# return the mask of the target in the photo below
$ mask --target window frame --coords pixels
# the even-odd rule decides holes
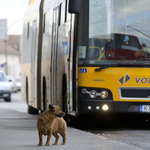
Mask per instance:
[[[66,21],[66,0],[64,1],[60,4],[60,23],[59,24],[61,25],[65,23]],[[62,7],[63,5],[63,9],[62,11]]]
[[[43,27],[43,33],[45,33],[49,30],[48,26],[49,28],[49,19],[50,21],[49,16],[49,12],[45,12],[44,15],[43,19],[44,17]]]

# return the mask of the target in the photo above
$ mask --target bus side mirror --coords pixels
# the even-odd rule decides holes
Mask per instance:
[[[78,14],[80,11],[80,6],[81,0],[69,0],[69,13],[73,13]]]

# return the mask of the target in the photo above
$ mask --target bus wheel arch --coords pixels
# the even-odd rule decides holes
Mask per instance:
[[[29,90],[28,85],[28,77],[26,77],[26,90],[25,88],[26,92],[25,90],[26,94],[26,102],[28,106],[27,111],[29,114],[38,114],[38,109],[35,108],[29,105],[29,93],[28,88]]]
[[[39,110],[33,107],[28,104],[28,114],[38,114],[39,112]]]

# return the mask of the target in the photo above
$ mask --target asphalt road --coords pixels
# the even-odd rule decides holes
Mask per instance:
[[[12,95],[12,102],[7,103],[0,98],[0,150],[39,150],[43,149],[45,150],[49,149],[54,150],[143,150],[150,149],[150,141],[149,143],[150,138],[149,133],[150,133],[149,129],[130,129],[122,127],[120,130],[116,127],[113,129],[109,127],[110,126],[105,127],[101,124],[98,129],[98,123],[92,124],[88,128],[84,128],[84,124],[80,123],[83,129],[77,129],[70,127],[67,128],[67,141],[66,145],[61,145],[62,138],[59,139],[59,142],[57,146],[52,145],[54,141],[53,136],[51,139],[50,146],[37,146],[38,142],[38,134],[36,126],[38,115],[31,115],[27,114],[27,104],[22,103],[21,99],[20,92],[13,94]],[[46,137],[44,137],[44,142],[46,142]]]
[[[95,134],[97,136],[104,137],[108,139],[109,140],[111,140],[126,144],[134,147],[134,149],[145,150],[150,150],[150,114],[139,114],[141,115],[133,114],[120,114],[119,116],[115,114],[116,115],[106,115],[98,117],[99,116],[93,117],[89,117],[85,119],[84,120],[84,126],[80,127],[78,127],[78,129]]]
[[[12,93],[11,97],[12,101],[12,102],[9,103],[8,101],[8,103],[6,102],[2,99],[0,99],[0,108],[4,108],[12,110],[15,110],[21,112],[27,113],[27,105],[26,104],[22,102],[21,97],[21,92],[19,91],[16,93]]]

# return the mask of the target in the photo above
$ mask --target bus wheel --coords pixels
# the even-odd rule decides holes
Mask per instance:
[[[74,124],[72,123],[73,119],[72,116],[71,116],[68,114],[66,114],[64,118],[67,124],[67,126],[72,126]]]
[[[64,118],[67,124],[67,126],[76,127],[74,128],[79,127],[77,126],[81,123],[78,121],[78,117],[72,116],[68,114],[67,115],[66,114]]]
[[[31,107],[33,106],[28,105],[28,113],[31,114],[38,114],[39,110],[38,112],[38,109]]]
[[[10,97],[3,99],[7,102],[11,102],[11,96]]]

